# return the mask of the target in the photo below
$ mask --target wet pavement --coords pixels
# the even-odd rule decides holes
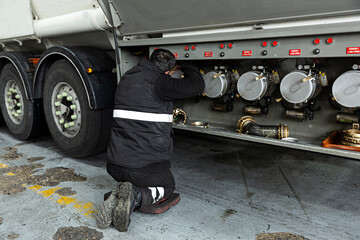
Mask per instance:
[[[103,195],[115,187],[115,182],[106,172],[106,155],[102,154],[86,159],[73,159],[62,154],[56,147],[50,136],[26,142],[17,141],[10,135],[5,127],[0,127],[0,239],[150,239],[279,239],[304,239],[317,240],[360,239],[360,161],[257,144],[193,134],[188,136],[176,132],[172,169],[177,185],[177,191],[181,196],[181,201],[167,212],[157,215],[133,213],[128,233],[121,233],[111,226],[107,229],[98,229],[94,216],[103,199]]]

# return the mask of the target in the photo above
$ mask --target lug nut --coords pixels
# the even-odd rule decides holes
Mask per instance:
[[[11,110],[14,108],[11,106],[9,106],[8,109]]]
[[[74,114],[75,115],[71,115],[71,119],[74,120],[78,119],[76,118],[78,117]]]
[[[65,121],[62,117],[59,121],[60,124],[63,124]]]
[[[66,92],[62,92],[62,96],[65,97],[68,95]]]
[[[70,105],[70,109],[72,110],[76,109],[76,105]]]
[[[18,94],[16,94],[15,97],[16,99],[20,99],[20,95]]]
[[[16,106],[21,107],[23,105],[21,103],[17,103]]]
[[[68,101],[72,101],[73,100],[72,96],[68,96],[67,99]]]
[[[21,114],[21,110],[17,110],[16,112],[20,114]]]
[[[61,105],[60,101],[56,101],[58,102],[55,102],[55,106],[58,107]]]
[[[57,111],[55,112],[56,116],[60,116],[61,114],[61,112],[59,111]]]
[[[70,122],[69,125],[71,127],[75,126],[75,123],[74,122]]]
[[[57,99],[61,99],[62,97],[61,93],[60,95],[59,93],[57,96]]]
[[[15,117],[19,117],[19,114],[17,113],[14,114]]]
[[[9,90],[7,93],[8,97],[9,96],[12,94]]]
[[[65,123],[64,126],[65,128],[69,128],[69,123]]]
[[[11,98],[7,98],[7,101],[10,102],[13,100]]]

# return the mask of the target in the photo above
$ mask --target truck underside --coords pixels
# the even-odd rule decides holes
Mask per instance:
[[[45,119],[50,132],[61,149],[67,154],[74,157],[88,156],[105,150],[111,125],[113,93],[122,74],[148,56],[156,47],[171,50],[179,62],[191,61],[199,67],[206,84],[205,92],[198,97],[174,102],[174,128],[237,139],[360,159],[360,135],[357,131],[360,114],[360,60],[360,4],[355,0],[348,0],[341,2],[320,0],[308,2],[312,7],[303,2],[293,3],[281,0],[281,7],[258,1],[209,1],[206,6],[190,0],[165,4],[158,0],[146,6],[139,1],[86,1],[74,4],[63,0],[63,6],[56,9],[40,0],[18,0],[15,5],[0,1],[2,11],[8,20],[0,24],[0,44],[4,50],[0,53],[0,101],[2,114],[11,132],[18,138],[24,140],[40,134]],[[19,17],[22,23],[22,29],[10,27]],[[183,73],[179,70],[173,77],[181,78]],[[10,13],[20,9],[21,17]]]

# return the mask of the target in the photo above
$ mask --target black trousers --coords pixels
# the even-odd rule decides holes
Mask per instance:
[[[142,194],[142,201],[141,206],[147,206],[159,202],[160,200],[168,198],[175,190],[175,183],[174,178],[170,170],[170,161],[167,161],[159,163],[154,163],[146,166],[142,168],[128,168],[120,166],[116,164],[110,163],[107,164],[107,170],[110,175],[118,182],[130,182],[139,188]]]

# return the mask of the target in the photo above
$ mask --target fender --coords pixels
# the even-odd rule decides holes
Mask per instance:
[[[0,73],[5,65],[8,63],[12,63],[13,65],[16,69],[19,74],[21,80],[25,91],[26,99],[33,99],[33,94],[32,90],[33,78],[32,70],[28,61],[33,55],[31,53],[25,52],[1,52],[0,55]]]
[[[79,74],[86,92],[90,109],[97,110],[111,108],[113,107],[114,97],[117,84],[116,78],[116,74],[111,72],[115,66],[115,62],[105,52],[93,47],[73,47],[57,46],[48,49],[41,55],[35,72],[33,86],[34,98],[42,98],[43,90],[43,85],[46,73],[51,64],[60,59],[67,59],[74,67]],[[86,72],[88,68],[92,69],[91,73]]]

